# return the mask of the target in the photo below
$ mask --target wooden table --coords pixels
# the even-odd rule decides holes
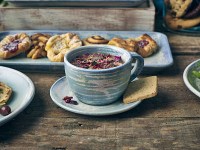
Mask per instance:
[[[182,76],[186,66],[194,60],[199,59],[200,53],[200,37],[186,36],[165,32],[168,37],[174,60],[174,65],[158,73],[152,75],[158,75],[158,96],[144,101],[139,105],[133,109],[124,113],[116,115],[104,117],[94,117],[75,114],[64,110],[54,104],[50,97],[49,92],[50,87],[56,80],[64,75],[64,73],[37,73],[23,72],[31,78],[35,85],[36,91],[34,99],[31,103],[25,110],[12,120],[0,127],[0,149],[20,149],[25,150],[29,149],[78,150],[78,149],[85,150],[133,150],[138,149],[142,150],[147,149],[200,149],[200,102],[199,98],[189,91],[184,84]],[[163,30],[157,28],[158,32]]]

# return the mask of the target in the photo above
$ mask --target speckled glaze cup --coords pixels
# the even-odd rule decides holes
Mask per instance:
[[[70,88],[77,98],[84,103],[92,105],[106,105],[111,103],[119,99],[122,95],[127,87],[129,82],[136,78],[142,70],[144,65],[144,60],[141,56],[136,53],[127,51],[121,48],[116,47],[107,45],[102,45],[100,46],[97,45],[93,46],[83,46],[70,51],[66,54],[64,58],[64,62],[66,78],[68,82]],[[116,56],[121,56],[124,63],[121,65],[113,68],[103,69],[98,70],[81,68],[71,64],[71,63],[76,57],[86,53],[98,53],[96,52],[110,54]],[[132,59],[137,59],[133,66]]]

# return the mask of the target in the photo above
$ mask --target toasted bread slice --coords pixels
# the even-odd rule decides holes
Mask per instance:
[[[140,79],[130,83],[127,88],[127,89],[124,94],[123,99],[123,101],[125,104],[133,102],[140,100],[142,100],[153,97],[157,95],[157,84],[158,86],[157,80],[157,76],[149,76],[151,77],[140,78]]]
[[[12,89],[8,86],[5,84],[1,82],[0,83],[0,106],[6,104],[6,103],[9,99],[12,93]]]

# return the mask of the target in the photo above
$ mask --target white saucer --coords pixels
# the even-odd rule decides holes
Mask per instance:
[[[135,103],[124,104],[121,99],[111,104],[103,106],[94,106],[83,103],[77,99],[68,86],[67,80],[66,80],[65,76],[56,81],[52,86],[50,90],[50,95],[54,103],[61,107],[62,108],[71,112],[73,112],[79,114],[95,116],[99,116],[110,115],[121,113],[129,110],[137,106],[141,101],[133,102]],[[66,96],[72,96],[74,100],[78,101],[78,105],[69,104],[64,102],[63,99]]]
[[[34,85],[30,79],[24,74],[16,70],[9,68],[0,66],[0,82],[2,82],[6,84],[12,88],[13,92],[7,104],[11,107],[11,111],[12,111],[9,115],[5,116],[0,115],[0,126],[2,125],[14,117],[26,108],[32,100],[33,98],[35,93],[35,89]]]

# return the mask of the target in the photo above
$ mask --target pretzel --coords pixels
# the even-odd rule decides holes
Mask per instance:
[[[193,0],[165,0],[165,3],[169,9],[167,10],[170,10],[170,14],[174,17],[175,17],[179,18],[184,16],[185,15],[187,11],[190,7],[192,4]]]
[[[47,52],[45,50],[46,43],[50,37],[51,36],[47,34],[37,33],[31,36],[32,44],[31,48],[27,54],[28,59],[29,58],[36,59],[43,57],[47,57]]]
[[[167,26],[171,29],[175,30],[186,29],[194,27],[200,25],[200,1],[198,0],[165,0],[165,5],[167,6],[167,10],[166,15],[164,19]]]
[[[49,39],[46,44],[45,49],[47,52],[47,56],[50,61],[55,62],[63,62],[64,60],[64,56],[67,51],[72,50],[75,48],[82,46],[82,42],[78,36],[79,35],[77,35],[73,33],[65,33],[67,34],[55,35],[50,38]]]

